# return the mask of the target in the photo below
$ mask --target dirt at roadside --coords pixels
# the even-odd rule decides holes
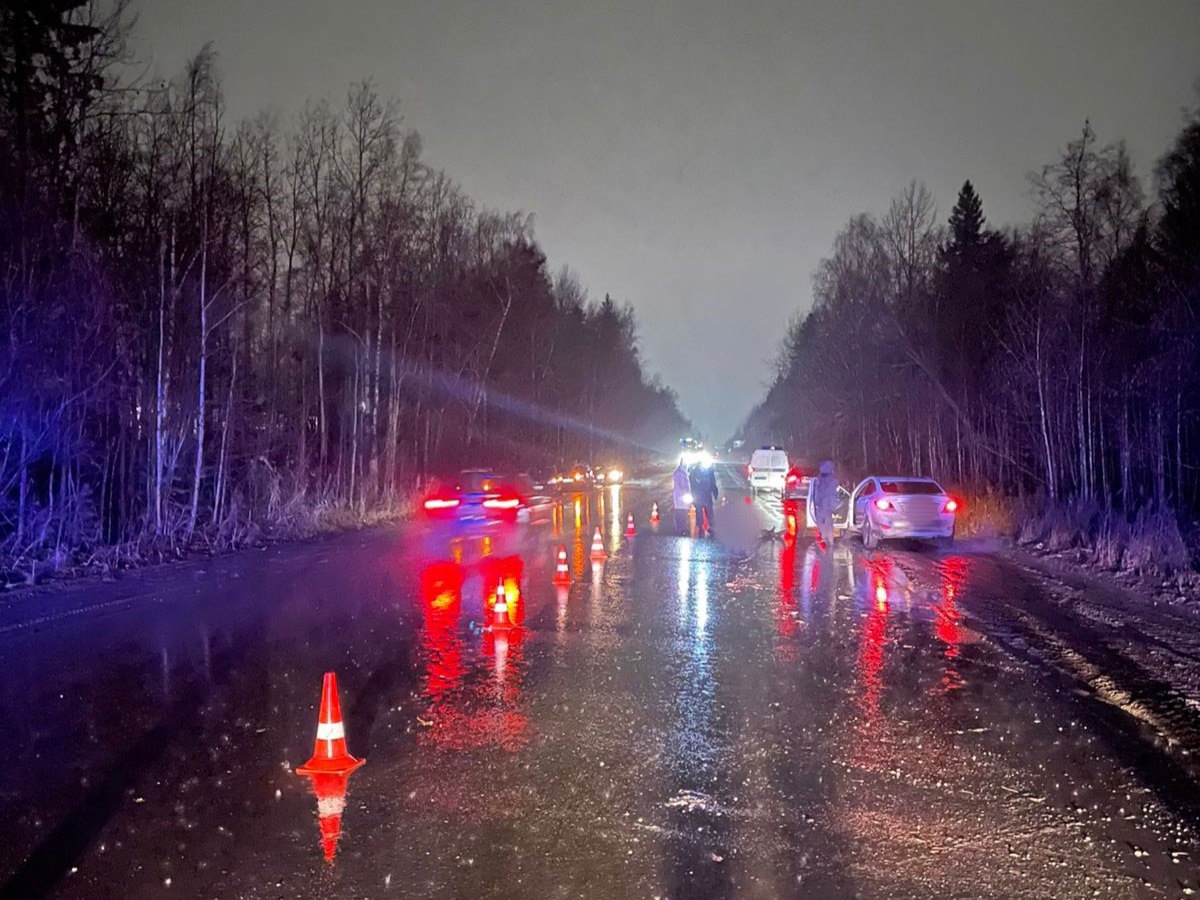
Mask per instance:
[[[1006,550],[1003,555],[1039,582],[1047,599],[1065,612],[1099,631],[1105,642],[1143,670],[1146,674],[1177,692],[1191,709],[1200,715],[1200,587],[1195,576],[1167,579],[1101,571],[1088,566],[1072,552],[1042,553],[1017,547]]]

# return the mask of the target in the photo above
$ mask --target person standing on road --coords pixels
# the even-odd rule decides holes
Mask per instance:
[[[686,535],[688,531],[688,516],[693,500],[689,476],[682,456],[673,474],[673,516],[676,535]]]
[[[826,550],[832,549],[834,533],[833,524],[833,517],[837,502],[837,482],[834,472],[834,466],[832,460],[825,460],[820,465],[819,472],[812,489],[813,517]]]
[[[714,517],[714,505],[719,493],[714,469],[711,462],[695,467],[690,478],[696,509],[697,534],[711,536],[713,529]]]

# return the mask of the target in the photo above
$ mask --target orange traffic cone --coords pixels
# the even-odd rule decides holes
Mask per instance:
[[[508,614],[508,609],[505,585],[502,579],[497,586],[495,601],[493,607],[493,620],[489,627],[493,630],[506,630],[512,627]]]
[[[659,509],[657,501],[652,502],[652,509],[649,522],[653,525],[657,525],[660,521]]]
[[[338,694],[336,674],[328,671],[324,676],[316,741],[312,758],[302,766],[295,769],[298,775],[347,775],[363,764],[365,760],[353,758],[348,752]]]
[[[636,536],[636,531],[633,513],[629,513],[627,521],[626,537],[632,537]]]
[[[346,797],[348,786],[349,774],[330,775],[326,774],[317,774],[308,776],[311,780],[313,792],[317,799],[318,821],[324,858],[326,862],[333,864],[341,835],[343,814],[346,806]]]
[[[553,583],[561,585],[570,583],[571,579],[567,559],[567,554],[564,546],[560,546],[557,553],[557,559],[556,570]]]
[[[607,554],[604,548],[603,541],[600,528],[598,526],[595,531],[590,556],[593,561],[606,560]]]

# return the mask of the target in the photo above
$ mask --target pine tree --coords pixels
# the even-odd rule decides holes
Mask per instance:
[[[951,237],[951,247],[960,253],[967,248],[978,247],[983,243],[985,219],[982,210],[982,203],[970,180],[966,180],[960,190],[957,200],[949,219],[949,225]]]

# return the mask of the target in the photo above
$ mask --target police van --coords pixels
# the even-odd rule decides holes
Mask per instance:
[[[761,491],[773,491],[783,495],[789,466],[787,454],[781,448],[772,445],[763,447],[754,451],[748,469],[748,476],[752,492],[756,494]]]

